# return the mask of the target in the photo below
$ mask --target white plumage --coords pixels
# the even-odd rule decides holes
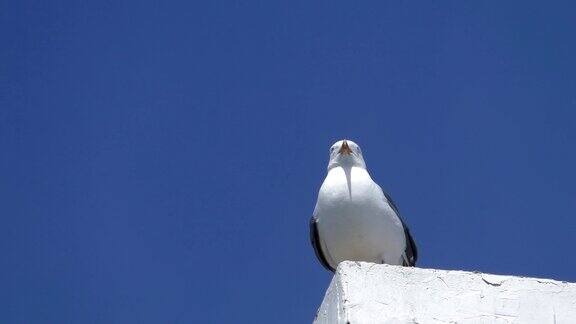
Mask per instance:
[[[368,172],[359,146],[351,141],[343,140],[335,143],[331,148],[328,173],[320,189],[315,209],[310,224],[310,231],[312,244],[321,263],[332,272],[341,261],[348,260],[411,266],[415,265],[417,256],[416,247],[407,227],[402,220],[394,203],[388,195],[373,181]]]

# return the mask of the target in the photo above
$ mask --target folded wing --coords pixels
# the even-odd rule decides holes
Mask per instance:
[[[417,247],[415,241],[411,235],[408,227],[402,218],[396,205],[389,194],[383,190],[383,192],[388,202],[391,207],[395,212],[401,222],[403,227],[406,240],[406,246],[404,254],[404,261],[403,266],[415,266],[418,256]]]
[[[328,270],[334,272],[335,270],[328,262],[326,257],[322,249],[321,243],[319,235],[317,223],[317,219],[313,216],[311,217],[309,226],[310,230],[310,239],[316,255],[321,264]]]

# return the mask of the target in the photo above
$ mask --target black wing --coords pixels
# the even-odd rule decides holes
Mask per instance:
[[[329,271],[333,272],[336,270],[331,267],[326,258],[322,250],[319,235],[317,224],[317,220],[315,217],[311,217],[309,226],[310,230],[310,239],[316,255],[321,264]]]
[[[383,190],[385,196],[393,210],[395,211],[401,222],[404,229],[406,240],[406,245],[405,252],[406,258],[408,262],[405,261],[403,265],[406,266],[415,266],[418,256],[417,247],[415,241],[411,235],[408,227],[402,218],[396,205],[392,199],[390,195]]]

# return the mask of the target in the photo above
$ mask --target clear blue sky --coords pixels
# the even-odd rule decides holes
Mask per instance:
[[[545,5],[541,2],[433,3],[290,1],[280,4],[269,1],[153,1],[5,1],[0,4],[0,232],[0,322],[5,323],[303,323],[311,321],[332,276],[318,264],[308,240],[308,223],[325,171],[330,144],[343,137],[353,139],[362,146],[372,177],[391,193],[412,230],[420,250],[420,267],[463,269],[576,281],[576,260],[571,249],[576,245],[576,51],[573,1]]]

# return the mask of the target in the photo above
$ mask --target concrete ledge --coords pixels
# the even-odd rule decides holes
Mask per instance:
[[[382,323],[576,323],[576,284],[543,279],[506,276],[460,271],[451,271],[415,268],[346,261],[340,264],[318,311],[314,323],[341,323],[345,324]]]

